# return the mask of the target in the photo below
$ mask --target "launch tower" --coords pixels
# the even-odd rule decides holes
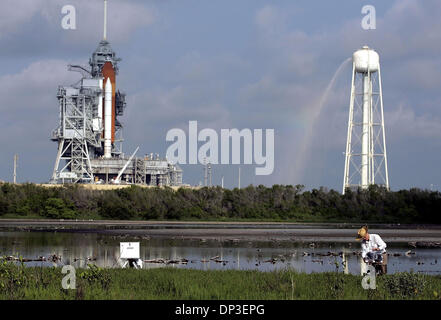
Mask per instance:
[[[117,58],[107,39],[107,0],[104,0],[104,27],[103,38],[89,60],[90,68],[77,65],[69,65],[69,70],[80,72],[83,77],[77,83],[71,86],[59,86],[57,95],[59,106],[60,124],[52,133],[52,140],[58,142],[58,151],[51,180],[52,183],[119,183],[123,182],[158,186],[165,185],[178,186],[182,184],[182,171],[178,166],[151,154],[140,159],[135,157],[125,158],[122,149],[122,132],[123,126],[119,119],[123,114],[126,107],[125,94],[117,90],[116,79],[119,70],[118,63],[121,59]]]

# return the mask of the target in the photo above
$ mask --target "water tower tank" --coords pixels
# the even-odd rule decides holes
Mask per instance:
[[[373,50],[366,46],[361,49],[356,51],[353,55],[353,60],[355,67],[355,71],[360,73],[364,73],[368,72],[368,70],[372,73],[378,71],[379,67],[379,56],[377,52]]]

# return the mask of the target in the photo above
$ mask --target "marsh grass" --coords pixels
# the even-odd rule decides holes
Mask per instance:
[[[140,299],[206,299],[210,300],[223,299],[235,300],[250,299],[256,300],[319,299],[440,299],[441,287],[441,276],[425,275],[409,273],[400,273],[377,277],[377,290],[364,290],[361,285],[362,276],[346,275],[340,272],[315,273],[311,274],[299,273],[288,270],[270,272],[227,270],[219,270],[206,271],[187,269],[163,268],[138,270],[128,269],[104,269],[94,266],[76,271],[76,290],[62,289],[61,282],[63,275],[60,268],[28,267],[7,262],[0,262],[0,299],[52,299],[56,300],[71,299],[121,299],[125,300]]]

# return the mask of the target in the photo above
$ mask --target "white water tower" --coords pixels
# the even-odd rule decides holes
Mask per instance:
[[[353,55],[353,62],[351,92],[349,114],[347,140],[345,158],[344,180],[343,185],[343,195],[346,188],[355,188],[360,187],[365,190],[371,184],[381,185],[389,189],[384,119],[380,64],[378,53],[366,46],[361,49],[356,51]]]

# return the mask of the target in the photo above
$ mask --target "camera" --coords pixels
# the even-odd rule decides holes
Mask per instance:
[[[368,252],[366,256],[365,261],[368,263],[374,263],[379,264],[383,263],[383,255],[381,251],[377,251],[379,252]]]

